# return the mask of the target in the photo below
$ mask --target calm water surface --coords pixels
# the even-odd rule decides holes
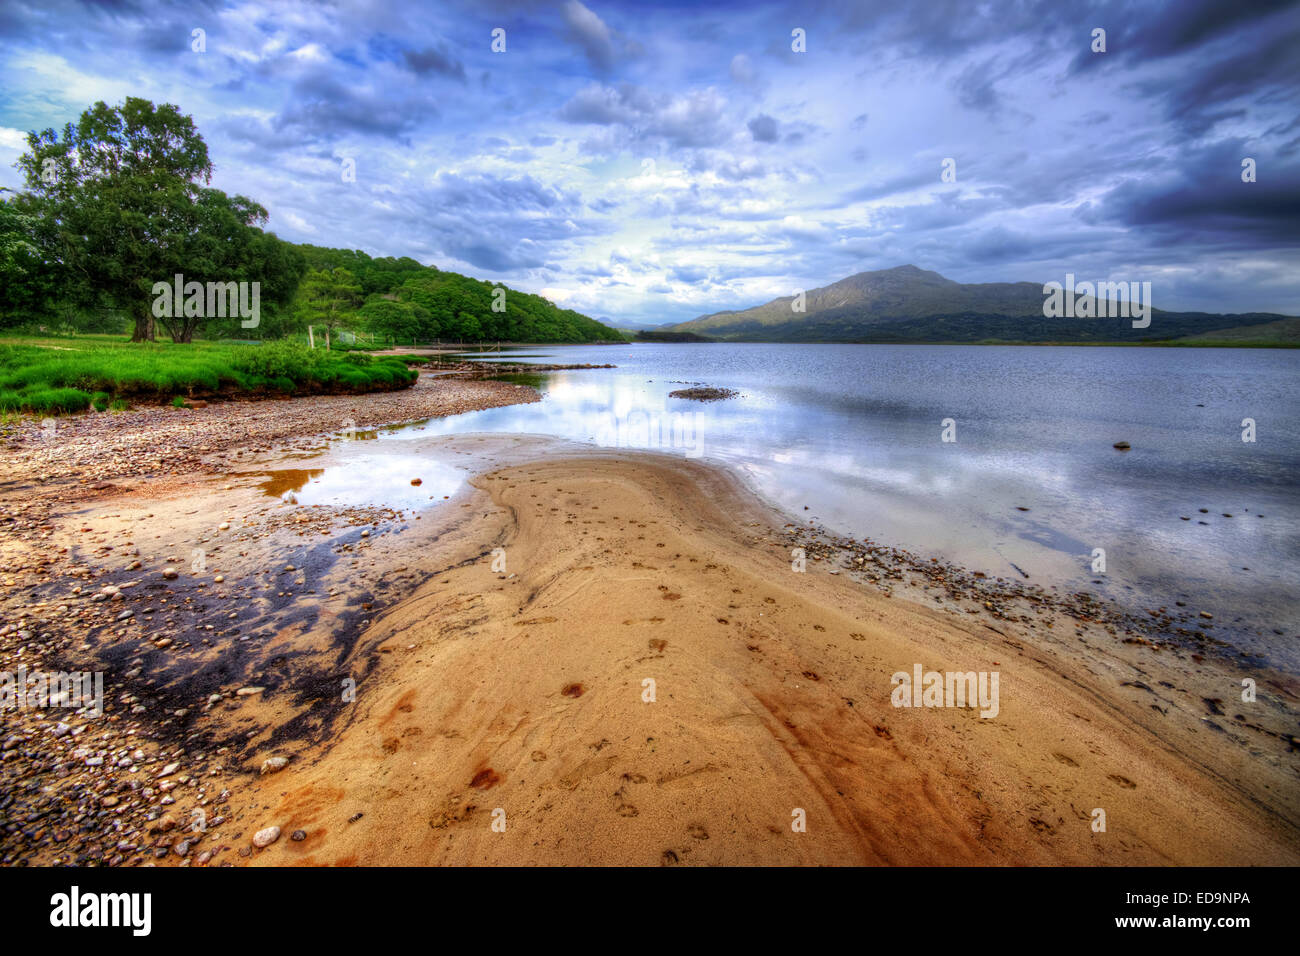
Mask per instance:
[[[616,364],[619,368],[546,373],[541,385],[544,402],[434,419],[422,428],[380,433],[384,441],[455,432],[521,432],[698,457],[738,469],[761,494],[801,519],[815,519],[840,532],[943,557],[994,575],[1017,577],[1019,567],[1040,585],[1098,592],[1137,608],[1172,605],[1177,599],[1215,614],[1216,632],[1295,670],[1300,662],[1300,534],[1300,352],[1284,350],[944,346],[637,344],[625,346],[541,348],[501,355],[502,360]],[[685,383],[738,388],[739,398],[706,404],[668,397]],[[1246,417],[1256,421],[1257,441],[1241,440]],[[1093,573],[1094,549],[1105,551],[1105,574]],[[944,419],[954,422],[956,442],[943,442]],[[1131,443],[1128,453],[1112,448],[1117,440]]]

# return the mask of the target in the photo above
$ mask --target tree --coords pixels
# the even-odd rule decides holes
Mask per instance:
[[[327,334],[332,333],[350,318],[362,301],[362,290],[354,275],[346,268],[338,268],[309,271],[303,280],[300,291],[300,300],[313,324],[324,324]]]
[[[436,336],[437,330],[428,312],[414,302],[398,300],[395,296],[376,295],[369,298],[359,314],[367,330],[382,336],[390,336],[398,341],[427,340]]]
[[[27,134],[28,150],[17,163],[53,232],[61,265],[83,280],[87,291],[102,296],[130,314],[135,323],[133,342],[155,339],[152,285],[183,271],[204,211],[200,206],[201,185],[210,181],[212,170],[206,146],[191,120],[170,103],[158,107],[143,98],[128,97],[120,107],[110,107],[101,101],[83,113],[77,124],[67,124],[61,137],[52,129]]]
[[[302,255],[272,234],[264,233],[256,224],[265,222],[269,214],[263,207],[244,196],[230,197],[217,189],[200,189],[195,231],[188,237],[183,255],[187,272],[195,277],[228,283],[245,283],[257,286],[259,308],[272,308],[292,299],[306,266]],[[160,319],[176,342],[190,342],[200,322],[210,323],[215,330],[237,335],[242,318],[227,306],[224,315],[213,315],[206,310],[200,315],[185,314],[164,316]]]
[[[31,318],[51,310],[56,288],[52,265],[48,263],[41,247],[39,232],[40,218],[16,199],[0,196],[0,317],[4,324]]]

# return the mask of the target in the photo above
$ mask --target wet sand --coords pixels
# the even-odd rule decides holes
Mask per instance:
[[[602,454],[548,458],[479,477],[469,519],[419,550],[433,577],[371,624],[363,643],[379,653],[338,733],[324,746],[296,755],[287,770],[254,783],[248,828],[303,829],[307,838],[253,856],[258,864],[1294,864],[1298,858],[1294,746],[1263,733],[1243,745],[1203,721],[1202,685],[1232,690],[1235,674],[1138,645],[1077,651],[1072,642],[1040,640],[1028,628],[984,622],[885,596],[816,564],[793,573],[776,516],[719,470],[664,456]],[[1001,672],[1000,714],[984,720],[974,710],[891,707],[891,673],[925,669]],[[491,572],[492,548],[505,548],[505,573]],[[1092,832],[1096,808],[1106,811],[1106,832]],[[805,811],[806,833],[791,830],[796,810]],[[1293,685],[1263,691],[1283,695],[1290,710]]]
[[[251,447],[233,442],[203,473],[178,472],[125,487],[66,489],[28,525],[25,509],[8,516],[4,619],[5,660],[107,669],[109,713],[98,721],[51,710],[4,715],[4,736],[21,737],[3,761],[5,860],[123,865],[620,864],[1292,864],[1300,860],[1295,679],[1128,635],[1099,615],[1069,615],[1030,596],[992,600],[982,592],[936,602],[933,575],[858,561],[774,512],[725,471],[679,457],[588,449],[541,438],[464,436],[426,441],[419,454],[462,465],[471,483],[418,511],[372,506],[302,507],[280,501],[267,473],[339,467],[341,450],[317,438]],[[986,720],[971,708],[894,708],[892,673],[925,670],[999,672],[999,714]],[[1259,681],[1256,703],[1238,702],[1243,675]],[[792,539],[807,549],[807,572],[791,570]],[[262,849],[253,836],[274,826],[280,835]]]

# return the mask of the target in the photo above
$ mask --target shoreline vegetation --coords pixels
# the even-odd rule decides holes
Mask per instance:
[[[1184,639],[1157,636],[1146,623],[1083,595],[1062,599],[1025,582],[996,580],[873,543],[840,541],[772,510],[720,467],[656,454],[570,450],[527,436],[431,438],[410,461],[463,460],[475,477],[451,499],[418,512],[374,505],[301,506],[276,496],[328,468],[359,467],[333,419],[363,428],[539,398],[531,388],[495,381],[424,375],[405,392],[212,406],[182,426],[164,408],[62,420],[54,442],[28,423],[1,452],[0,659],[36,670],[106,670],[106,721],[67,711],[29,710],[10,715],[0,778],[14,798],[8,817],[38,821],[0,833],[5,862],[125,865],[748,863],[1294,865],[1300,861],[1300,796],[1289,782],[1298,691],[1293,677],[1220,653],[1199,625]],[[991,720],[972,707],[896,707],[890,674],[924,669],[1001,673],[1000,710]],[[1258,681],[1261,706],[1244,716],[1223,700],[1245,671]],[[505,807],[514,839],[498,839],[488,825],[492,807]],[[791,806],[805,810],[808,832],[791,836]],[[805,550],[807,573],[791,574],[791,546]],[[206,831],[186,827],[192,807],[208,811]],[[262,847],[252,837],[273,826],[287,836]],[[342,678],[356,681],[355,700],[339,699]],[[1095,807],[1106,811],[1107,830],[1094,830]]]
[[[185,344],[131,343],[120,337],[96,336],[0,338],[0,413],[56,415],[89,411],[121,411],[138,404],[169,404],[184,408],[211,401],[277,399],[309,395],[360,394],[409,388],[416,380],[418,366],[473,375],[494,375],[568,369],[607,368],[613,365],[473,362],[474,353],[451,348],[315,349],[288,339],[259,344],[194,342]]]
[[[176,403],[237,398],[249,399],[344,393],[357,394],[410,387],[418,376],[401,357],[377,357],[363,352],[314,350],[284,340],[259,346],[192,343],[182,345],[136,344],[100,337],[93,341],[68,341],[55,346],[46,344],[8,345],[0,338],[0,412],[63,414],[88,410],[122,410],[132,403]]]

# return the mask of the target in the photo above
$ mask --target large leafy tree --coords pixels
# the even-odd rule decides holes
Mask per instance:
[[[153,283],[170,280],[177,272],[202,282],[239,279],[260,231],[254,225],[265,221],[266,211],[244,197],[230,197],[205,187],[213,172],[206,145],[191,120],[170,103],[158,106],[142,98],[129,97],[115,108],[99,101],[59,134],[52,129],[28,135],[28,151],[17,162],[51,237],[51,253],[89,297],[114,304],[134,319],[133,341],[154,340]],[[192,324],[173,321],[173,337],[187,342],[195,332]]]

